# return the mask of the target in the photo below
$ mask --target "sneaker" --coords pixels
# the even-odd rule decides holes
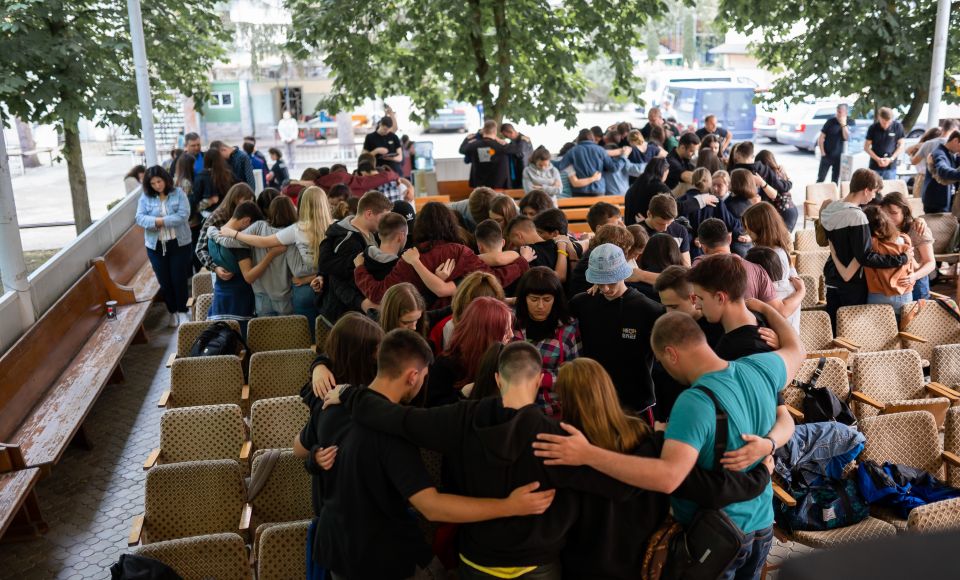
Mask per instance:
[[[182,323],[190,322],[190,317],[189,313],[185,312],[179,312],[178,314],[179,320],[179,324],[184,324]]]
[[[179,326],[179,318],[177,313],[169,313],[168,327],[175,328]]]

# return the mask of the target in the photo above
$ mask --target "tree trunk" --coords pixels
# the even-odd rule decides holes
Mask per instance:
[[[904,117],[902,123],[905,133],[909,133],[918,119],[923,106],[927,103],[929,88],[917,89],[907,112]],[[930,129],[930,126],[925,129]]]
[[[483,38],[483,14],[480,0],[468,0],[472,22],[469,38],[474,57],[474,65],[481,101],[484,111],[484,116],[488,117],[494,110],[494,105],[489,76],[490,65],[487,59]]]
[[[65,122],[63,127],[65,140],[63,151],[66,158],[75,225],[78,235],[92,224],[87,188],[87,181],[83,164],[81,147],[77,122]]]
[[[510,49],[511,45],[509,23],[506,17],[506,0],[497,0],[494,4],[494,22],[497,41],[497,77],[499,89],[493,112],[493,117],[499,127],[502,123],[505,111],[509,105],[512,94],[512,78]]]
[[[36,143],[33,137],[30,125],[26,123],[19,118],[15,118],[14,120],[18,135],[19,145],[21,151],[30,151],[36,149]],[[24,168],[34,168],[40,166],[39,156],[35,155],[22,156]]]

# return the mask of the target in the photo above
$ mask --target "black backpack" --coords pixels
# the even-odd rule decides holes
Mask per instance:
[[[821,375],[826,362],[826,357],[820,357],[817,368],[813,372],[809,382],[793,381],[795,386],[803,390],[805,394],[803,405],[804,422],[808,423],[836,421],[846,425],[853,425],[856,420],[848,405],[842,401],[828,388],[816,388],[817,381]]]
[[[245,342],[241,335],[226,322],[218,321],[200,334],[192,345],[189,353],[189,357],[202,357],[207,356],[230,355],[238,356],[242,350],[248,350]]]

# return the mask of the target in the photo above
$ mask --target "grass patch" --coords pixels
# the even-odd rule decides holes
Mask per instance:
[[[28,274],[33,272],[37,269],[57,253],[60,249],[54,249],[52,250],[47,250],[25,251],[23,255]]]

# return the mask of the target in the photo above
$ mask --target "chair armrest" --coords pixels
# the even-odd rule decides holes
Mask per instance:
[[[158,407],[165,408],[167,405],[171,394],[170,390],[165,390],[161,396],[158,402]]]
[[[252,448],[252,441],[247,441],[242,444],[240,452],[239,457],[241,461],[245,461],[249,459]]]
[[[144,521],[144,515],[141,514],[133,519],[130,532],[128,538],[128,547],[133,547],[140,543]]]
[[[148,470],[155,465],[161,452],[161,448],[155,448],[149,455],[143,466],[143,470]]]
[[[859,391],[853,391],[850,396],[855,400],[859,402],[870,406],[882,411],[886,406],[885,404],[881,403]]]
[[[960,456],[957,455],[949,451],[944,451],[942,454],[942,458],[944,462],[954,467],[960,467]]]
[[[931,394],[938,397],[944,397],[951,401],[951,404],[960,401],[960,393],[940,383],[932,382],[926,385],[927,391]]]
[[[188,308],[192,308],[195,302],[194,297],[192,296],[187,299],[186,305]]]
[[[861,347],[861,345],[843,337],[835,337],[832,342],[833,345],[852,351],[858,351]]]
[[[786,505],[790,507],[793,507],[797,505],[796,499],[785,490],[781,486],[775,482],[773,482],[772,485],[774,496]]]
[[[241,401],[245,401],[249,400],[249,385],[243,385],[241,391]]]
[[[898,332],[898,336],[901,340],[905,340],[914,342],[927,343],[928,340],[918,335],[902,331]]]
[[[248,503],[245,503],[241,515],[241,519],[239,525],[239,529],[241,532],[245,532],[249,530],[252,516],[252,505]]]
[[[168,368],[172,367],[173,362],[175,361],[177,357],[177,353],[175,352],[171,353],[166,362],[166,367]]]
[[[790,405],[785,405],[786,409],[791,416],[795,422],[803,422],[804,418],[804,414],[802,412]]]
[[[952,298],[946,295],[939,293],[931,291],[930,290],[929,294],[931,298],[938,298],[942,300],[952,299]]]

